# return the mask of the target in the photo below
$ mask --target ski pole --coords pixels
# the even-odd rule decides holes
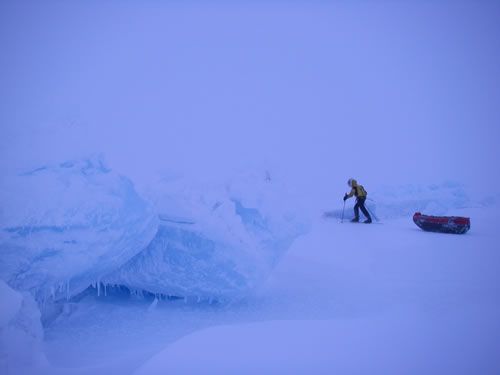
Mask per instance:
[[[375,215],[373,213],[368,207],[369,206],[365,206],[365,207],[371,216],[378,222],[380,221],[378,217]]]
[[[344,199],[342,214],[341,219],[341,223],[343,223],[344,215],[345,205],[345,201]]]

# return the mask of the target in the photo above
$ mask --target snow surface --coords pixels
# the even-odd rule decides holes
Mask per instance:
[[[243,373],[296,373],[471,374],[497,374],[500,370],[498,355],[500,348],[500,277],[498,271],[500,256],[496,245],[500,239],[495,221],[496,208],[451,209],[450,214],[471,216],[472,228],[465,236],[422,232],[408,217],[388,220],[379,225],[340,223],[334,219],[319,219],[314,222],[309,233],[297,240],[275,269],[266,283],[252,296],[238,303],[224,306],[178,301],[88,296],[79,302],[73,313],[61,317],[47,328],[46,352],[53,365],[74,368],[84,373],[179,373]]]
[[[383,220],[371,225],[339,223],[340,206],[308,222],[307,216],[288,189],[269,172],[243,174],[222,185],[169,178],[138,193],[129,180],[112,172],[99,157],[47,166],[2,180],[1,242],[0,289],[2,308],[0,316],[1,364],[6,373],[83,374],[136,373],[308,373],[414,373],[495,374],[500,368],[496,355],[500,349],[500,277],[497,270],[500,259],[494,201],[477,203],[469,199],[463,186],[451,183],[378,189],[370,202]],[[409,214],[419,209],[425,213],[471,216],[472,228],[466,235],[448,235],[423,232],[414,225]],[[352,214],[353,201],[347,202],[345,216]]]
[[[489,327],[479,320],[464,328],[460,326],[468,316],[464,314],[454,314],[444,317],[430,319],[402,309],[397,315],[384,314],[373,318],[322,320],[285,320],[223,326],[209,328],[182,338],[149,361],[133,374],[143,375],[173,373],[178,374],[319,374],[457,374],[492,373],[495,368],[488,361],[496,356],[496,352],[482,341],[481,333]],[[468,343],[464,344],[462,340],[468,336]],[[463,350],[467,351],[466,355],[461,354]],[[453,352],[457,357],[448,354]]]

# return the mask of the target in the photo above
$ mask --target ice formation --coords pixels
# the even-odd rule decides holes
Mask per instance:
[[[156,187],[155,199],[159,213],[160,223],[157,235],[146,249],[133,258],[117,271],[104,278],[107,283],[127,286],[128,288],[166,295],[222,300],[233,299],[243,296],[265,278],[296,237],[305,231],[305,227],[290,210],[291,202],[286,199],[286,190],[270,178],[269,174],[243,176],[224,186],[218,187],[181,182],[164,183]]]
[[[0,185],[0,200],[2,204],[0,212],[0,278],[19,291],[29,291],[40,301],[51,297],[57,299],[71,296],[82,291],[94,281],[124,263],[147,246],[157,231],[157,218],[150,204],[138,195],[130,181],[107,168],[100,157],[92,157],[43,167],[13,176],[2,178]]]
[[[5,374],[38,373],[43,368],[48,368],[48,363],[42,351],[43,329],[40,320],[40,312],[36,303],[29,293],[22,294],[13,290],[4,281],[0,280],[0,373]]]
[[[271,179],[269,173],[243,176],[225,185],[212,186],[180,180],[165,182],[152,187],[147,200],[138,195],[130,181],[107,168],[99,156],[39,168],[4,179],[0,185],[0,199],[3,203],[0,215],[0,278],[15,290],[28,291],[40,302],[72,297],[92,285],[119,285],[133,291],[144,291],[163,295],[223,300],[241,297],[265,278],[296,237],[304,232],[304,227],[290,211],[291,202],[286,199],[286,189]]]

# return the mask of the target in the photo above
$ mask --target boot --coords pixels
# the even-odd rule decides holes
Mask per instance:
[[[353,218],[351,221],[351,222],[356,223],[360,222],[359,221],[359,218]]]
[[[363,222],[366,224],[368,224],[372,223],[372,220],[371,219],[367,219]]]

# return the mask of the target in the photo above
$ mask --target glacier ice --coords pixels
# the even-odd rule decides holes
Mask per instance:
[[[0,277],[17,291],[30,291],[40,302],[50,297],[56,298],[69,297],[84,290],[94,281],[124,263],[147,246],[157,231],[157,218],[150,204],[137,194],[131,181],[115,173],[106,167],[101,157],[95,156],[53,165],[43,166],[24,173],[3,177],[0,183],[0,199],[2,203],[0,211]]]
[[[306,227],[290,209],[291,203],[284,188],[270,178],[269,174],[249,174],[240,177],[225,185],[209,187],[205,184],[186,183],[185,181],[165,182],[156,187],[152,197],[159,213],[160,223],[156,236],[146,249],[134,257],[122,267],[103,279],[106,283],[122,285],[134,290],[143,290],[164,295],[226,300],[241,297],[265,278],[296,237],[305,231]]]

